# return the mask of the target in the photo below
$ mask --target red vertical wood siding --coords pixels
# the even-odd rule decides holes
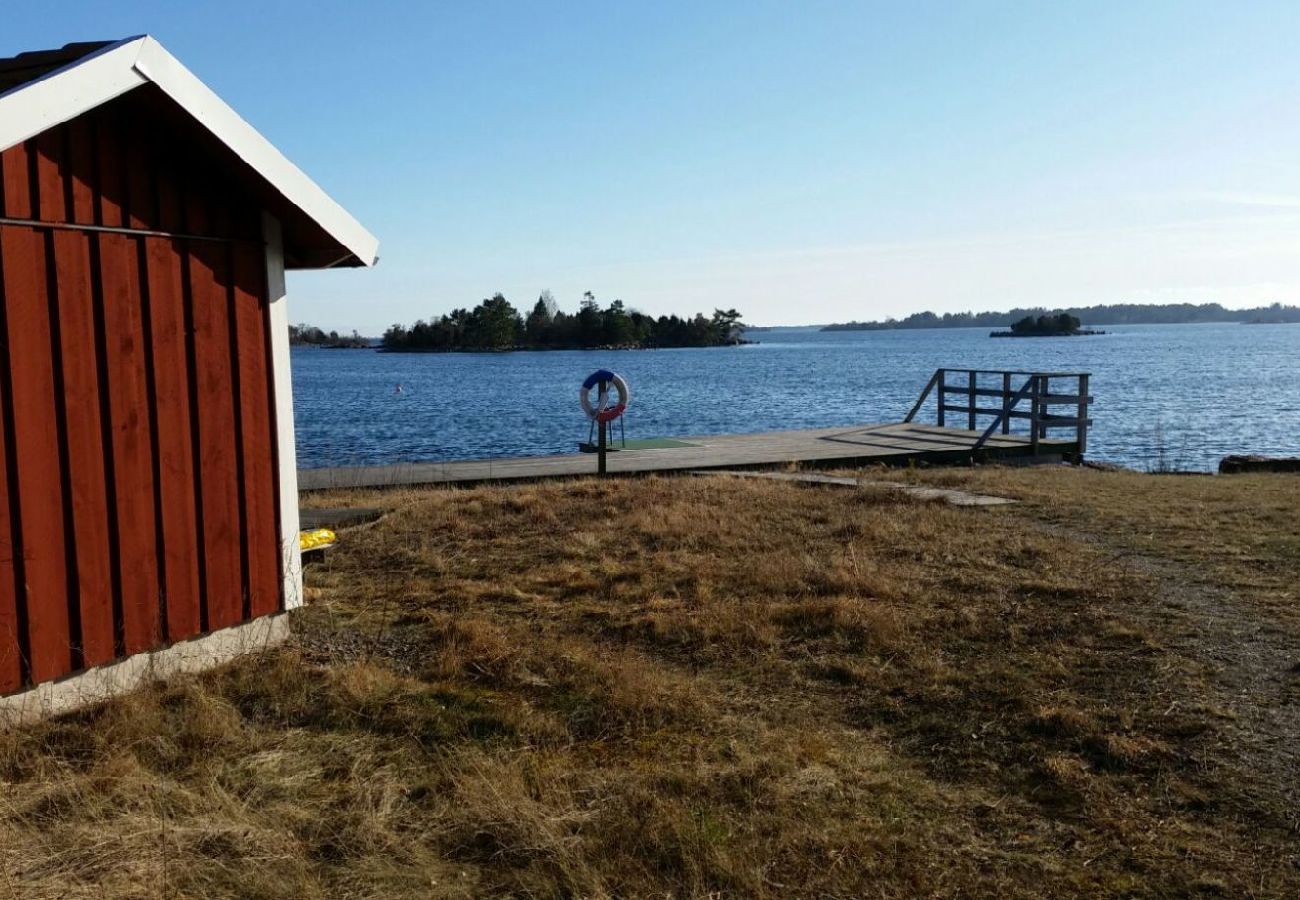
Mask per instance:
[[[77,601],[80,612],[81,644],[85,665],[95,665],[111,660],[115,654],[114,595],[111,562],[104,549],[110,526],[103,433],[100,420],[101,386],[96,352],[96,329],[91,278],[90,237],[72,230],[53,233],[57,282],[59,328],[65,410],[68,474],[75,534]]]
[[[109,233],[99,235],[110,424],[113,445],[114,491],[124,647],[131,654],[156,645],[161,637],[159,622],[159,590],[152,445],[150,430],[151,405],[146,388],[146,361],[135,238]]]
[[[36,224],[0,223],[0,693],[282,609],[274,416],[264,266],[257,205],[203,171],[185,171],[194,161],[129,104],[117,101],[0,154],[0,213]],[[133,229],[133,234],[96,231],[78,225]]]
[[[0,514],[0,591],[0,690],[10,691],[21,685],[28,664],[26,648],[27,633],[20,603],[26,587],[20,581],[24,575],[18,538],[22,531],[16,471],[11,471],[12,455],[8,448],[14,441],[12,425],[13,407],[12,387],[9,383],[9,333],[7,304],[0,304],[0,322],[5,323],[0,348],[0,411],[3,415],[0,431],[0,454],[3,458],[3,505]],[[20,146],[0,155],[0,212],[15,217],[30,217],[26,147]],[[0,230],[0,297],[7,296],[9,282],[19,283],[18,277],[7,272],[6,258],[24,249],[29,237],[25,233]]]
[[[69,223],[94,224],[96,212],[95,191],[96,144],[93,123],[82,117],[67,125],[67,159],[66,166],[72,202],[71,209],[67,211]]]
[[[193,334],[197,379],[196,392],[207,583],[208,624],[212,629],[224,627],[241,620],[243,601],[240,522],[235,409],[231,352],[231,331],[226,286],[229,276],[224,247],[210,242],[195,242],[190,249],[190,284],[193,308]]]
[[[7,451],[7,428],[0,417],[0,693],[12,692],[22,685],[22,667],[19,620],[14,565],[14,551],[11,528],[11,513]],[[0,345],[4,344],[4,330],[0,327]]]
[[[276,484],[273,467],[249,465],[249,461],[275,457],[268,364],[269,359],[266,322],[264,256],[252,245],[235,243],[232,247],[234,318],[236,325],[238,365],[240,376],[239,410],[241,421],[248,562],[247,594],[251,615],[258,616],[277,611],[281,601],[280,557],[277,518]]]
[[[165,578],[163,588],[168,640],[176,640],[198,633],[202,624],[198,527],[195,499],[195,477],[184,310],[181,304],[165,300],[184,296],[180,254],[175,241],[158,239],[147,241],[147,271],[150,298],[150,325],[157,411],[159,509]]]
[[[73,638],[69,629],[66,541],[54,378],[45,233],[34,228],[10,225],[0,233],[8,344],[8,381],[15,424],[10,451],[15,456],[17,506],[22,534],[24,594],[48,598],[48,602],[26,605],[30,675],[35,682],[53,679],[70,670]],[[19,219],[39,214],[39,202],[31,195],[35,148],[31,142],[7,151],[2,160],[5,214]]]

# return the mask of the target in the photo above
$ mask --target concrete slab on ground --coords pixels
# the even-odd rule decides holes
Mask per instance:
[[[717,470],[698,470],[691,473],[697,475],[718,475],[755,478],[813,484],[822,484],[861,488],[874,488],[898,491],[921,500],[941,501],[953,506],[976,507],[987,507],[1012,505],[1018,502],[1012,499],[971,493],[959,490],[936,488],[882,481],[864,480],[846,476],[836,476],[813,473],[795,473]]]

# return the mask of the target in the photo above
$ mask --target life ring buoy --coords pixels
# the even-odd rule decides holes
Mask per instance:
[[[580,401],[583,409],[587,416],[599,422],[606,423],[614,420],[623,415],[630,401],[630,391],[626,382],[621,376],[608,370],[602,369],[591,374],[583,383],[580,393]],[[612,384],[618,395],[617,403],[608,406],[608,391],[605,384]],[[601,385],[597,404],[593,406],[589,395],[592,388]]]

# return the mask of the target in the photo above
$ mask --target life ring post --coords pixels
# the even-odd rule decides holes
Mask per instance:
[[[610,423],[624,414],[631,397],[627,383],[621,376],[607,369],[599,369],[585,379],[579,393],[581,405],[585,413],[598,427],[598,474],[602,476],[607,474],[608,428]],[[593,406],[589,393],[594,387],[597,391],[598,402]],[[610,404],[610,389],[611,385],[617,394],[617,402]]]
[[[598,475],[604,478],[607,474],[607,442],[608,422],[603,419],[598,421]],[[607,390],[606,382],[602,382],[600,388],[602,393]]]

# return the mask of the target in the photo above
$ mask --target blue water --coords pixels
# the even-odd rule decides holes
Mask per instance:
[[[627,378],[634,396],[626,418],[629,438],[745,432],[901,421],[936,367],[1092,372],[1093,419],[1088,457],[1145,469],[1162,465],[1210,470],[1227,453],[1300,454],[1300,325],[1223,325],[1112,326],[1105,336],[995,340],[983,329],[870,332],[821,332],[788,328],[752,334],[760,343],[743,347],[642,351],[570,351],[493,354],[403,354],[294,348],[293,367],[299,465],[304,467],[479,458],[570,452],[588,433],[578,402],[578,386],[595,368],[611,368]],[[934,422],[932,409],[919,419]]]

